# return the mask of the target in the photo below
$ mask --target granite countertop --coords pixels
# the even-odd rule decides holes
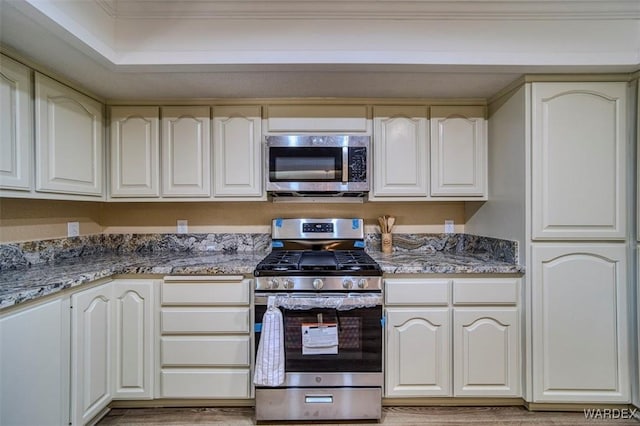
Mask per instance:
[[[157,275],[208,274],[251,275],[255,267],[266,254],[262,252],[157,252],[155,253],[99,254],[67,259],[21,269],[0,272],[0,309],[11,306],[110,276],[122,274],[152,274]],[[439,252],[433,253],[402,251],[390,254],[371,251],[370,255],[379,263],[385,273],[392,274],[405,273],[424,274],[435,273],[485,273],[489,274],[524,273],[524,268],[519,265],[495,260],[486,255]]]

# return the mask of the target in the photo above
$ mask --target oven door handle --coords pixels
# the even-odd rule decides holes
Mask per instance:
[[[333,308],[330,306],[326,306],[326,301],[335,299],[338,304],[348,306],[357,304],[359,300],[366,301],[365,306],[373,306],[382,305],[382,295],[378,293],[352,294],[346,295],[291,295],[286,293],[274,294],[254,294],[254,305],[259,306],[266,306],[268,302],[268,296],[279,297],[282,303],[276,302],[275,306],[285,305],[286,309],[290,304],[286,302],[300,301],[303,306],[305,302],[312,302],[307,304],[307,307],[299,307],[296,309]],[[316,306],[312,306],[313,299],[319,302]]]

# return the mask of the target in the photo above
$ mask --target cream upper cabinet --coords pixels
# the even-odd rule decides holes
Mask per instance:
[[[564,240],[577,239],[624,239],[626,235],[626,185],[627,177],[626,160],[627,150],[626,97],[627,83],[532,83],[532,236],[533,240],[556,239]]]
[[[373,185],[371,199],[390,197],[406,197],[418,199],[425,199],[428,195],[428,179],[429,171],[428,152],[427,107],[387,106],[375,106],[374,111],[373,156]]]
[[[211,152],[210,129],[211,123],[209,106],[185,106],[181,107],[162,107],[162,195],[169,197],[209,197],[211,193]]]
[[[214,107],[213,134],[214,154],[213,158],[214,176],[214,197],[263,197],[262,180],[261,110],[261,106],[237,106],[235,107]]]
[[[160,196],[159,155],[159,107],[121,106],[123,107],[111,107],[110,158],[111,184],[110,193],[112,197],[156,197]]]
[[[486,195],[487,169],[487,128],[484,116],[484,107],[474,106],[432,106],[430,122],[430,144],[431,196],[461,196],[480,197]]]
[[[5,189],[30,191],[32,184],[33,161],[32,157],[33,143],[33,133],[31,72],[29,68],[4,56],[0,56],[0,188]]]
[[[533,402],[630,403],[628,316],[626,248],[624,244],[603,244],[540,243],[533,245],[531,272],[532,294]]]
[[[103,106],[97,101],[51,79],[41,74],[35,73],[35,113],[36,179],[36,191],[96,196],[103,196]]]

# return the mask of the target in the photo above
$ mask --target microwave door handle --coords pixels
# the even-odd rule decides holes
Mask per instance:
[[[342,183],[346,185],[349,181],[348,172],[348,147],[344,146],[343,148],[342,146]]]

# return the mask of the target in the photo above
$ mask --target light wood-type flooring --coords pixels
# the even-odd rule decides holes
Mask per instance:
[[[357,422],[341,423],[325,423],[334,426],[341,424],[352,425],[370,425],[374,424],[407,426],[414,425],[524,425],[546,426],[551,425],[605,425],[615,426],[630,425],[639,426],[640,422],[633,419],[616,419],[598,420],[586,419],[583,412],[530,412],[522,407],[384,407],[381,423],[361,423]],[[255,425],[254,410],[250,406],[241,408],[135,408],[131,409],[115,408],[97,424],[100,426],[117,425]],[[287,425],[298,424],[294,422],[286,422]],[[324,423],[310,423],[315,426]]]

